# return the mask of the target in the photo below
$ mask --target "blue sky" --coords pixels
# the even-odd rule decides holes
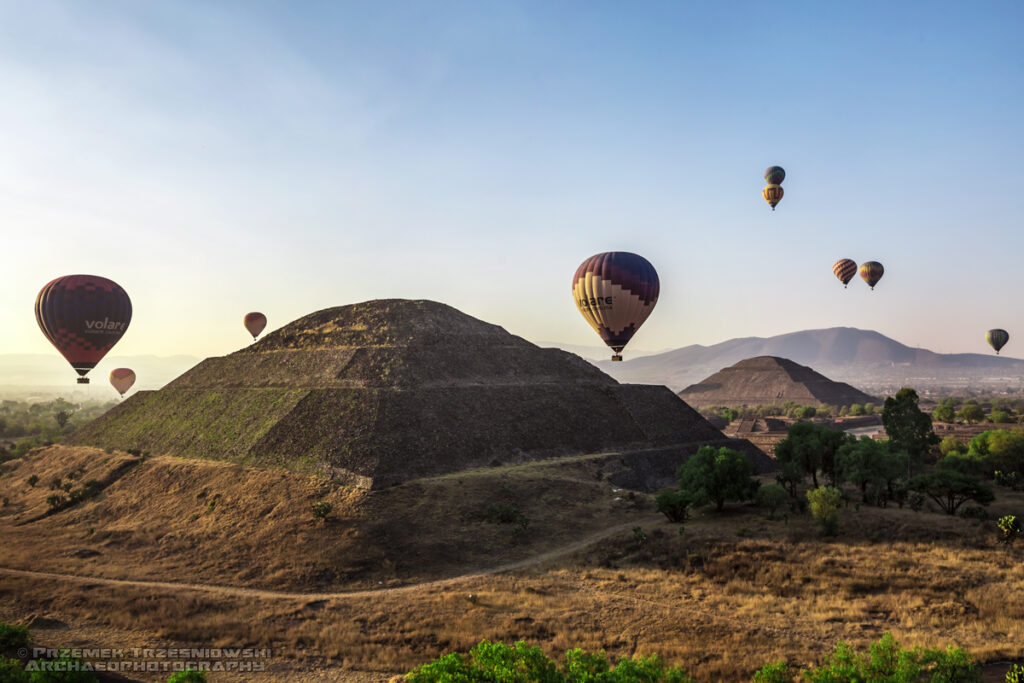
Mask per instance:
[[[440,300],[528,339],[592,345],[599,340],[573,307],[569,281],[579,262],[598,251],[627,250],[646,255],[662,276],[662,298],[626,353],[840,325],[865,328],[942,352],[985,352],[984,331],[997,325],[1011,331],[1006,354],[1023,357],[1024,317],[1015,304],[1024,284],[1019,255],[1023,250],[1024,5],[1014,2],[944,3],[701,2],[0,2],[0,213],[8,277],[0,293],[0,353],[51,352],[31,313],[36,291],[53,277],[71,273],[103,274],[126,287],[136,308],[131,327],[114,354],[222,355],[247,343],[240,318],[251,309],[266,312],[272,329],[316,309],[388,296]],[[844,291],[830,271],[841,257],[882,261],[887,273],[873,293],[858,280]],[[760,197],[763,169],[772,163],[786,167],[785,196],[774,214]]]

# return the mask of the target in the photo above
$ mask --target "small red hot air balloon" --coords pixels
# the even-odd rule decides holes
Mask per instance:
[[[267,324],[267,319],[264,314],[257,312],[250,312],[244,316],[244,324],[246,328],[253,337],[254,342],[266,326]]]
[[[122,397],[133,385],[136,379],[136,375],[133,370],[126,368],[117,368],[110,371],[109,380],[111,384],[119,393]]]
[[[131,320],[132,306],[127,293],[116,283],[103,277],[90,275],[69,275],[55,279],[44,286],[37,296],[35,304],[35,315],[42,332],[79,374],[78,383],[86,384],[90,381],[85,376],[123,336]]]

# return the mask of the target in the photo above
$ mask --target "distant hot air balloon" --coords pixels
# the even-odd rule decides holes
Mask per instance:
[[[771,206],[774,212],[776,206],[782,198],[784,194],[783,188],[777,184],[770,184],[763,187],[762,195],[766,202]]]
[[[123,336],[131,320],[132,308],[128,295],[118,284],[106,278],[90,275],[70,275],[55,279],[41,289],[35,303],[36,319],[43,333],[79,374],[78,383],[86,384],[90,381],[85,376]]]
[[[986,334],[986,340],[989,344],[995,350],[998,356],[1000,350],[1009,341],[1009,335],[1004,329],[991,329]]]
[[[881,263],[873,261],[868,261],[860,266],[859,273],[862,279],[870,286],[872,290],[884,274],[884,268]]]
[[[836,277],[843,283],[845,288],[852,279],[857,274],[858,268],[856,262],[850,259],[840,259],[833,265],[833,271]]]
[[[622,361],[621,351],[650,314],[657,301],[660,288],[659,278],[653,266],[644,257],[628,252],[605,252],[590,257],[581,264],[573,277],[572,286],[574,300],[581,314],[614,352],[612,361]]]
[[[134,371],[128,368],[117,368],[110,371],[109,380],[111,384],[119,393],[122,397],[132,386],[135,382],[136,378]]]
[[[779,185],[784,181],[786,174],[784,169],[779,166],[771,166],[764,172],[764,178],[767,184],[772,185],[772,184]]]
[[[246,328],[255,340],[265,328],[267,324],[267,319],[264,314],[257,312],[250,312],[244,316],[244,324]]]

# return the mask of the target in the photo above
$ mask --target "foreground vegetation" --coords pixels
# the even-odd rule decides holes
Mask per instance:
[[[467,655],[452,653],[416,668],[406,676],[411,683],[697,683],[681,666],[669,666],[657,655],[620,658],[612,665],[604,651],[589,653],[578,648],[567,651],[560,663],[548,658],[540,648],[520,641],[511,646],[484,640],[472,648]],[[889,632],[865,651],[859,652],[847,643],[839,642],[821,666],[793,669],[784,660],[767,664],[753,674],[753,683],[792,683],[795,679],[807,683],[926,683],[972,683],[981,681],[980,671],[969,654],[958,647],[902,649]],[[1006,675],[1007,682],[1016,683],[1017,666]]]

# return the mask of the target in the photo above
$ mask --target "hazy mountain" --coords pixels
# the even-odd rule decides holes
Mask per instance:
[[[911,386],[969,386],[981,383],[1020,386],[1024,381],[1024,361],[993,354],[940,354],[924,349],[910,347],[874,331],[843,327],[796,332],[767,338],[753,337],[733,339],[710,346],[693,345],[667,352],[620,362],[600,361],[595,364],[621,382],[665,384],[675,392],[741,360],[758,356],[779,356],[807,366],[834,379],[848,382],[860,388],[883,388],[905,383]]]

